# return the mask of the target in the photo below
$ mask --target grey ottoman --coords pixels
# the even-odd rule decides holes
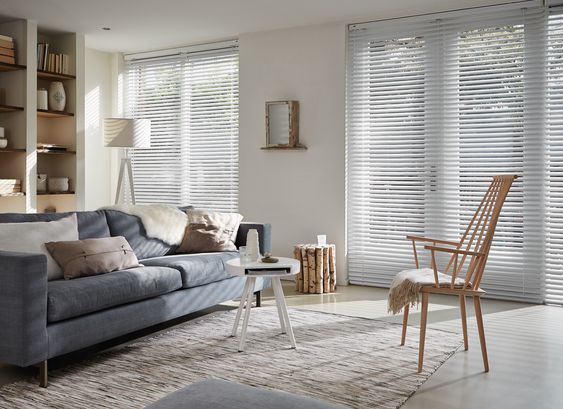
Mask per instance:
[[[243,385],[218,379],[211,379],[192,384],[169,395],[146,407],[146,409],[344,409],[348,407],[329,403],[319,400],[295,395],[280,391],[276,391]]]

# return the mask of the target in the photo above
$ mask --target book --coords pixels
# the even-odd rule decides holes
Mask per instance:
[[[12,57],[15,57],[15,50],[10,48],[0,47],[0,55],[8,56]]]
[[[1,39],[0,40],[0,47],[9,48],[14,48],[14,42],[12,41],[8,41]]]
[[[0,62],[3,63],[11,64],[15,64],[15,58],[13,57],[2,55],[0,55]]]
[[[9,42],[13,42],[13,38],[9,36],[3,35],[0,34],[0,40],[8,41]]]

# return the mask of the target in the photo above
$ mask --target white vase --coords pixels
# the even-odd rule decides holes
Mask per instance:
[[[51,82],[49,89],[49,106],[51,110],[58,111],[64,111],[66,103],[66,96],[63,84],[62,82]]]
[[[258,233],[256,229],[250,229],[247,234],[246,249],[248,259],[252,262],[257,261],[260,255],[259,250],[259,240]]]

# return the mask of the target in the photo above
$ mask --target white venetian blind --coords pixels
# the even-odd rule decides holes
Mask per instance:
[[[546,198],[545,202],[546,210],[546,256],[545,267],[546,281],[545,285],[546,291],[546,303],[563,304],[563,10],[555,8],[549,18],[547,69],[547,121],[546,132],[547,136],[546,147],[547,153]]]
[[[238,211],[238,50],[233,47],[224,49],[203,51],[172,56],[132,60],[128,62],[126,100],[130,117],[152,119],[151,149],[136,149],[130,152],[135,174],[136,199],[138,203],[163,203],[226,211]]]
[[[542,292],[541,221],[537,211],[542,202],[537,189],[542,184],[540,143],[542,130],[537,119],[543,115],[542,92],[543,71],[542,67],[545,13],[543,8],[476,12],[466,15],[411,19],[401,24],[374,23],[351,26],[349,40],[347,123],[348,251],[349,274],[351,283],[386,286],[401,269],[414,267],[411,242],[404,240],[407,234],[453,239],[458,239],[475,211],[494,174],[517,174],[521,178],[515,184],[503,209],[481,286],[492,296],[538,302],[542,300]]]

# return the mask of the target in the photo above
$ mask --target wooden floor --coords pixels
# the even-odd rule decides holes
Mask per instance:
[[[491,371],[486,375],[483,370],[477,330],[473,314],[473,303],[468,299],[469,352],[460,350],[439,369],[402,408],[409,409],[417,408],[440,409],[471,408],[518,409],[563,408],[563,308],[498,301],[484,299],[483,304],[484,319]],[[288,307],[295,307],[362,317],[381,319],[401,323],[401,316],[388,316],[386,302],[387,290],[356,286],[340,287],[335,295],[303,295],[294,293],[292,285],[287,284],[285,288]],[[428,326],[462,333],[460,317],[456,297],[430,296]],[[26,378],[34,373],[34,369],[24,369],[0,365],[0,384]],[[53,364],[57,367],[82,358],[81,353]],[[410,325],[418,325],[419,314],[416,309],[411,309]],[[265,292],[263,299],[264,305],[274,305],[273,293]],[[233,301],[213,310],[230,308],[237,304]],[[417,338],[407,336],[407,343],[418,343]]]

